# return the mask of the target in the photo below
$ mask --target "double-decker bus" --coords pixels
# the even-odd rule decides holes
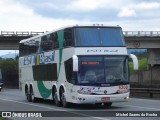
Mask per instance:
[[[129,84],[129,58],[132,58],[135,71],[138,69],[138,64],[137,57],[132,54],[128,54],[123,35],[121,27],[117,26],[77,26],[73,26],[67,27],[53,31],[37,36],[20,41],[19,52],[20,52],[19,65],[19,77],[23,92],[26,96],[27,100],[35,102],[40,98],[53,100],[57,106],[63,105],[63,107],[68,107],[70,103],[83,104],[102,104],[106,106],[111,106],[113,102],[119,102],[128,101],[130,85]]]

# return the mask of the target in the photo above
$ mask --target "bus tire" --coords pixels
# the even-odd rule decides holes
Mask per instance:
[[[61,104],[59,100],[58,101],[58,96],[57,92],[55,92],[54,97],[55,105],[59,107],[61,106]]]
[[[38,100],[39,99],[35,97],[34,94],[33,88],[31,86],[30,93],[30,102],[37,102]]]
[[[110,103],[104,103],[104,106],[107,107],[111,107],[112,103],[113,102],[108,102]]]
[[[26,97],[27,101],[30,102],[30,94],[28,93],[27,92]]]
[[[29,86],[25,85],[25,93],[26,99],[29,103],[30,101],[30,99],[28,87]]]
[[[61,98],[62,104],[64,108],[69,108],[70,105],[69,102],[66,101],[66,98],[64,89],[61,89]]]
[[[56,90],[57,92],[55,85],[52,89],[52,96],[53,102],[55,105],[55,96]]]

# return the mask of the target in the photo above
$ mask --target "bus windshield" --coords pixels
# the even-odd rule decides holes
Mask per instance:
[[[75,46],[125,46],[123,37],[122,30],[120,27],[87,27],[89,28],[85,27],[81,27],[83,28],[75,28]]]
[[[90,84],[95,83],[112,84],[128,83],[128,57],[126,56],[109,56],[107,57],[79,57],[79,65],[78,80],[78,84],[85,84],[89,83]]]

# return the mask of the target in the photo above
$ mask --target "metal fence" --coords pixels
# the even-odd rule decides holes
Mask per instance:
[[[32,32],[24,31],[15,31],[17,32],[11,31],[1,31],[0,34],[0,36],[34,36],[39,35],[45,33],[43,32],[36,32],[30,31]]]
[[[160,68],[156,67],[158,68],[151,68],[150,70],[140,71],[135,72],[130,75],[130,86],[131,84],[130,92],[130,96],[133,97],[147,98],[151,98],[160,99]]]
[[[160,35],[160,31],[123,31],[124,36],[127,37],[142,37],[146,36],[151,37],[159,37]],[[30,31],[32,32],[26,31],[1,31],[0,34],[0,36],[33,36],[38,35],[44,33],[46,32],[37,32]],[[45,31],[47,32],[49,31]]]
[[[151,68],[150,70],[140,71],[135,72],[130,75],[130,79],[131,87],[134,88],[160,88],[160,68]]]
[[[131,36],[136,37],[142,37],[146,36],[151,37],[156,37],[160,36],[160,31],[123,31],[124,36],[129,37],[133,37]]]

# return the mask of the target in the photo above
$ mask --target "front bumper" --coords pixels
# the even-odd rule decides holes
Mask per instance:
[[[93,95],[79,94],[77,98],[77,103],[80,104],[91,104],[100,103],[115,102],[127,102],[129,98],[129,92],[127,93],[120,94],[106,95]],[[105,98],[107,99],[102,99]]]

